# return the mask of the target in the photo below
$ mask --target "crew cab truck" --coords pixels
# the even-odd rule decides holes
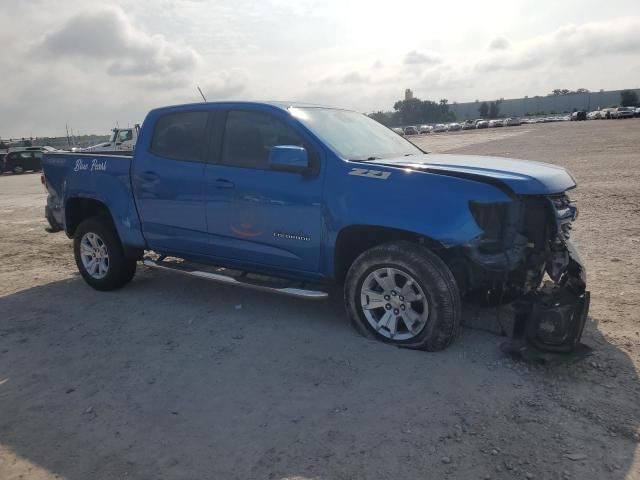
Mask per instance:
[[[43,160],[44,180],[48,192],[47,209],[55,225],[73,239],[77,269],[89,285],[98,290],[119,289],[133,278],[138,260],[150,267],[171,270],[221,282],[312,299],[326,298],[326,285],[334,281],[344,286],[344,300],[350,321],[359,332],[389,344],[432,351],[444,349],[455,337],[461,322],[463,299],[477,296],[515,305],[513,334],[529,346],[556,351],[570,351],[580,340],[589,304],[584,268],[568,236],[578,211],[566,193],[577,185],[566,169],[548,164],[492,157],[428,154],[367,116],[348,110],[289,103],[226,102],[193,104],[154,109],[145,118],[133,156],[46,152]]]

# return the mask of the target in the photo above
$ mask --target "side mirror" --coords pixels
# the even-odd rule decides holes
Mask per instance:
[[[295,173],[306,173],[309,169],[309,161],[308,154],[305,148],[303,147],[291,145],[281,145],[277,146],[273,146],[270,152],[269,159],[269,165],[272,170]]]

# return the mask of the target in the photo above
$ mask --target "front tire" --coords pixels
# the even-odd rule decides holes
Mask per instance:
[[[128,283],[134,276],[136,269],[136,260],[126,257],[118,235],[110,219],[101,217],[93,217],[83,221],[77,228],[74,237],[74,253],[76,264],[81,275],[88,284],[96,290],[107,291],[117,289]]]
[[[433,351],[438,351],[447,347],[457,335],[461,320],[461,302],[458,288],[452,273],[441,259],[424,246],[402,241],[379,245],[361,254],[354,262],[348,272],[345,283],[345,303],[351,323],[358,332],[366,336],[402,347]]]

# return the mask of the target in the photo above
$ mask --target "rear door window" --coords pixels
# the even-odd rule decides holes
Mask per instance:
[[[203,162],[204,156],[205,134],[208,116],[208,112],[201,111],[199,112],[180,112],[164,114],[157,119],[151,144],[151,152],[159,156],[177,160]]]

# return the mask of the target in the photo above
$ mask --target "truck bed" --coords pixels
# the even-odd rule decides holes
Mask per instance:
[[[133,245],[144,246],[136,206],[132,192],[130,175],[132,156],[123,154],[109,155],[90,153],[53,152],[43,154],[42,165],[47,187],[50,194],[47,201],[47,208],[57,223],[69,234],[69,217],[65,212],[68,206],[74,199],[97,200],[108,206],[110,213],[123,242],[133,241]]]

